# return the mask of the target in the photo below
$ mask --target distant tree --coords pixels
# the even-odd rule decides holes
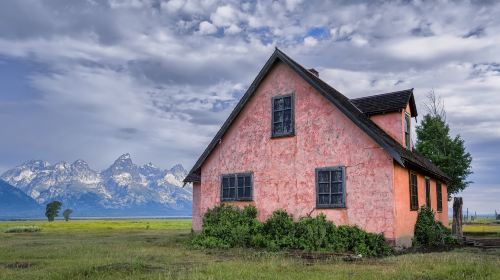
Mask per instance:
[[[46,205],[46,210],[45,214],[48,219],[49,222],[54,221],[54,218],[58,216],[59,214],[60,209],[62,205],[62,203],[58,201],[52,201]]]
[[[70,215],[74,212],[73,211],[72,209],[65,209],[63,213],[63,214],[65,221],[67,221],[70,219]]]
[[[458,134],[454,137],[450,136],[450,130],[446,120],[446,113],[444,108],[444,104],[441,98],[436,96],[433,90],[428,95],[428,103],[426,104],[427,113],[423,118],[421,124],[416,127],[417,139],[415,147],[416,151],[428,158],[437,166],[451,178],[447,185],[448,191],[448,199],[453,195],[465,189],[471,182],[467,181],[467,177],[472,174],[471,167],[472,157],[470,153],[466,151],[463,139]]]

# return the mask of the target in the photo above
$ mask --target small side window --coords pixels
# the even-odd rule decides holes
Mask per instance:
[[[437,207],[437,211],[440,212],[442,211],[442,187],[440,182],[438,180],[436,183],[436,189]]]
[[[417,175],[414,173],[410,173],[410,184],[409,182],[410,188],[410,210],[418,210],[418,194]]]
[[[426,207],[431,208],[431,203],[430,184],[430,180],[427,176],[425,179],[426,201]]]
[[[408,150],[412,149],[411,148],[411,127],[411,119],[409,114],[407,113],[405,113],[405,145]]]

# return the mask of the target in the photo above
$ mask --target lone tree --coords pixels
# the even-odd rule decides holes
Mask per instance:
[[[70,219],[70,215],[74,212],[73,211],[72,209],[65,209],[63,213],[63,214],[65,221],[67,221]]]
[[[417,138],[416,145],[416,151],[428,158],[437,166],[451,178],[448,184],[448,201],[453,193],[455,194],[465,189],[471,182],[467,181],[467,177],[472,174],[471,167],[472,158],[469,152],[466,151],[463,140],[459,134],[454,137],[450,137],[450,130],[446,120],[446,114],[443,102],[439,96],[438,98],[432,90],[428,95],[428,102],[426,105],[427,113],[423,118],[421,124],[416,127]]]
[[[59,214],[60,209],[62,205],[62,203],[58,201],[52,201],[46,205],[46,210],[45,214],[48,219],[49,222],[54,221],[54,218],[58,216]]]

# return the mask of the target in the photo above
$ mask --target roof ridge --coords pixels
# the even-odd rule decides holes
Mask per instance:
[[[371,95],[360,97],[350,99],[351,101],[365,99],[383,96],[387,95],[400,93],[405,92],[409,92],[413,93],[414,88],[410,88],[412,89],[408,89],[396,91],[384,93],[379,94]]]

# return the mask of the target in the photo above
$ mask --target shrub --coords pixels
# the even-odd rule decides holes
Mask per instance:
[[[257,212],[254,206],[247,206],[243,209],[236,207],[223,204],[208,210],[203,219],[203,229],[201,235],[194,238],[192,243],[197,247],[210,247],[208,248],[219,247],[225,248],[234,247],[245,247],[252,243],[252,236],[260,232],[260,228],[262,225],[257,221],[256,216]]]
[[[455,237],[451,236],[450,230],[444,226],[441,222],[435,220],[434,216],[434,212],[429,208],[424,206],[420,208],[415,226],[414,232],[413,245],[423,247],[437,247],[447,245],[455,244],[459,241]]]
[[[191,244],[197,248],[220,248],[245,247],[264,248],[270,250],[296,249],[312,251],[350,252],[367,256],[381,256],[391,254],[391,249],[385,243],[383,235],[379,234],[368,233],[355,226],[341,226],[337,227],[331,222],[327,220],[325,215],[321,214],[316,217],[301,217],[297,223],[285,210],[277,210],[262,224],[256,219],[257,213],[256,207],[248,206],[242,210],[236,207],[221,205],[207,211],[203,220],[203,231],[192,239]]]
[[[8,228],[3,232],[8,233],[16,233],[33,232],[37,232],[41,231],[41,228],[37,226],[14,226],[16,227],[10,227]]]
[[[286,211],[282,210],[276,210],[269,219],[267,219],[263,226],[263,235],[266,241],[266,245],[269,249],[274,250],[285,248],[293,248],[295,244],[295,227],[294,222],[292,218]]]
[[[335,250],[339,249],[333,245],[339,240],[336,237],[336,229],[335,225],[331,222],[326,220],[326,216],[322,213],[315,217],[302,217],[296,225],[296,230],[295,234],[297,247],[300,249],[311,251],[330,250]]]

